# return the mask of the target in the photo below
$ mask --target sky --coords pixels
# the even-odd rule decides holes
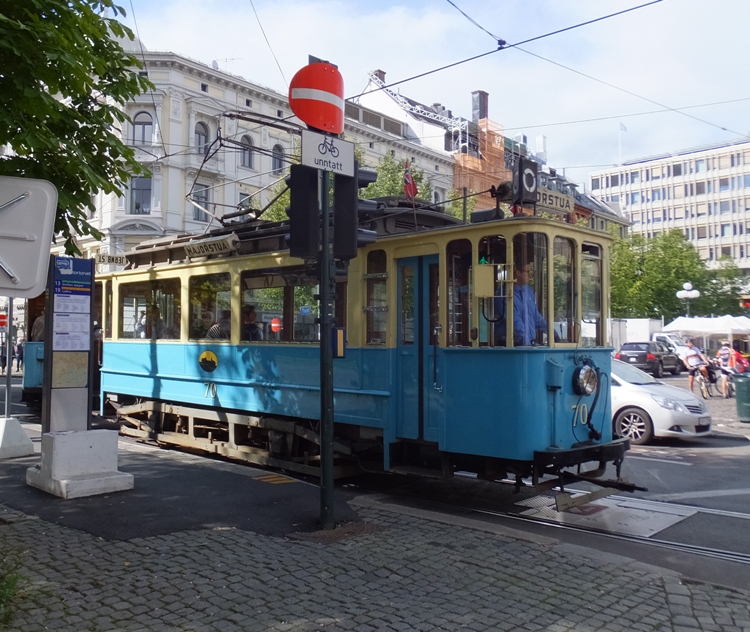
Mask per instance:
[[[321,0],[121,0],[127,16],[122,19],[150,50],[169,50],[208,64],[215,60],[221,69],[286,94],[290,80],[312,55],[337,64],[344,78],[346,97],[358,95],[367,84],[367,71],[383,69],[389,84],[488,52],[484,57],[405,82],[393,88],[425,104],[441,103],[456,115],[471,119],[471,91],[483,90],[489,93],[489,116],[510,138],[524,133],[533,151],[539,134],[546,136],[548,166],[563,172],[569,180],[587,185],[589,173],[632,160],[713,144],[750,139],[750,47],[746,30],[750,20],[750,0],[663,0],[626,13],[498,51],[498,38],[512,45],[644,4],[650,0]]]

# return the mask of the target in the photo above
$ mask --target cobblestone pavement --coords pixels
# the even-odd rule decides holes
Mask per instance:
[[[677,574],[615,556],[458,517],[448,517],[412,508],[388,506],[362,496],[354,501],[365,525],[338,540],[336,531],[314,534],[304,538],[275,538],[235,529],[209,529],[124,541],[107,541],[0,507],[0,547],[9,559],[19,560],[23,583],[10,630],[24,631],[252,631],[499,630],[594,631],[705,630],[750,631],[750,595],[744,592],[681,580]]]

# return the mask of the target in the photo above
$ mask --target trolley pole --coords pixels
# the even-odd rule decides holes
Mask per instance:
[[[330,178],[328,171],[322,171],[321,185],[322,189],[321,194],[321,250],[319,259],[320,273],[320,372],[321,406],[320,446],[321,454],[320,466],[321,504],[321,529],[330,530],[335,527],[334,514],[333,445],[333,362],[332,339],[332,288],[330,238],[330,220],[329,197]]]

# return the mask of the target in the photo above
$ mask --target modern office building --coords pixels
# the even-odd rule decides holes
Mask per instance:
[[[627,162],[618,167],[593,173],[590,177],[591,194],[610,205],[619,204],[625,217],[632,222],[631,232],[649,237],[674,229],[679,229],[696,248],[702,259],[714,264],[724,257],[732,258],[745,275],[750,276],[750,141],[737,141],[686,150]]]

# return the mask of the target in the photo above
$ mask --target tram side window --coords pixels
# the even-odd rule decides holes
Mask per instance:
[[[284,287],[255,288],[246,288],[243,282],[241,306],[241,323],[240,340],[244,342],[255,342],[267,340],[272,341],[283,341],[284,303]]]
[[[559,342],[576,342],[575,313],[575,246],[572,240],[559,237],[555,237],[553,251],[554,305],[554,332],[555,340]]]
[[[367,325],[366,342],[370,345],[384,345],[386,341],[387,301],[387,261],[385,252],[381,250],[375,250],[368,253],[366,274],[365,279],[367,286],[367,302],[364,308],[366,315]]]
[[[180,283],[179,278],[122,284],[119,287],[119,337],[127,339],[180,339]]]
[[[462,239],[453,241],[448,244],[446,254],[448,267],[447,271],[448,293],[448,346],[471,346],[469,332],[471,319],[469,293],[469,278],[471,269],[472,253],[472,246],[469,240]]]
[[[583,347],[602,346],[602,291],[603,287],[602,270],[602,254],[600,246],[592,244],[584,244],[581,268],[582,300],[582,320],[581,343]]]
[[[191,276],[189,280],[190,322],[189,339],[231,339],[231,281],[229,273],[215,273],[215,274]]]
[[[494,336],[496,324],[495,319],[500,317],[500,312],[495,313],[495,304],[504,305],[503,299],[508,287],[505,278],[506,271],[504,267],[507,261],[507,248],[506,239],[501,236],[488,236],[481,239],[479,246],[479,256],[478,265],[491,265],[495,267],[495,300],[486,297],[480,298],[479,317],[479,338],[480,346],[488,346],[494,338],[494,344],[498,346],[505,346],[505,333],[503,329],[502,336]]]
[[[318,292],[318,279],[310,276],[301,268],[277,269],[274,274],[258,271],[244,271],[241,276],[241,318],[242,326],[240,337],[243,342],[282,341],[315,342],[319,340],[319,325],[315,322],[318,316],[318,304],[314,297]]]

